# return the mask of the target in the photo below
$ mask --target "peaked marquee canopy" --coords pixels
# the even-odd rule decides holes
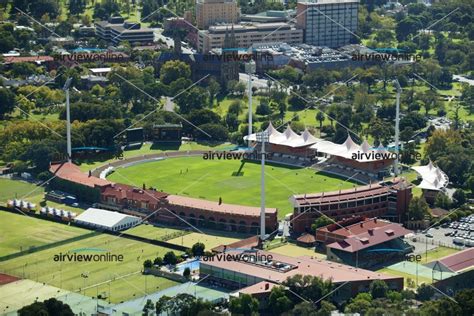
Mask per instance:
[[[265,131],[269,136],[269,144],[287,146],[293,148],[304,147],[308,146],[312,149],[333,156],[337,156],[353,160],[354,154],[358,154],[356,160],[359,162],[369,162],[381,160],[389,153],[386,149],[380,146],[377,148],[371,146],[366,140],[360,145],[356,144],[349,135],[343,144],[339,144],[318,138],[312,135],[306,128],[301,135],[294,132],[289,125],[283,133],[278,131],[271,122]],[[244,140],[257,141],[257,133],[254,133],[249,136],[244,136]],[[376,159],[375,154],[379,154]]]
[[[439,191],[444,189],[448,185],[449,180],[446,174],[438,167],[434,166],[434,164],[430,161],[428,165],[424,166],[416,166],[412,167],[422,178],[422,182],[418,186],[419,188],[429,190]]]

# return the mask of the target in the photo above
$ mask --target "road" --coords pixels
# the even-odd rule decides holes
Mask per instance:
[[[457,79],[459,82],[463,82],[467,83],[472,86],[474,85],[474,80],[470,79],[467,78],[460,75],[453,75],[453,79]]]
[[[264,79],[261,79],[255,76],[252,76],[252,87],[255,87],[259,89],[266,89],[268,88],[267,83],[268,80]],[[244,83],[245,83],[246,87],[248,86],[248,75],[244,73],[239,73],[239,80]]]

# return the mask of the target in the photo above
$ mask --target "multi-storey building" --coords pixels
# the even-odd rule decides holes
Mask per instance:
[[[293,195],[290,199],[294,207],[293,219],[293,232],[302,233],[309,230],[315,219],[323,215],[327,216],[335,220],[342,220],[353,216],[374,217],[379,217],[388,219],[397,222],[401,222],[406,219],[405,214],[412,196],[411,190],[413,186],[403,179],[394,179],[394,180],[356,187],[352,189],[329,192]]]
[[[240,10],[235,0],[197,0],[196,5],[196,24],[199,29],[207,29],[208,27],[217,23],[234,23],[238,22],[240,15]]]
[[[242,23],[237,25],[233,25],[233,31],[235,35],[236,50],[241,49],[250,48],[253,44],[260,43],[267,43],[284,42],[290,45],[299,44],[303,43],[303,30],[294,27],[287,23]],[[201,53],[206,53],[213,49],[218,49],[223,47],[226,34],[228,33],[230,26],[228,25],[217,25],[209,27],[209,30],[198,31],[198,51]]]
[[[304,29],[304,42],[311,45],[332,47],[339,47],[350,43],[351,39],[353,38],[358,26],[358,10],[359,0],[304,0],[297,3],[297,27]]]
[[[108,21],[100,21],[95,23],[96,31],[96,35],[105,40],[114,44],[117,44],[124,41],[127,41],[131,44],[146,44],[153,43],[154,39],[154,33],[152,29],[144,27],[143,29],[139,23],[123,21],[125,20],[121,17],[110,17]]]

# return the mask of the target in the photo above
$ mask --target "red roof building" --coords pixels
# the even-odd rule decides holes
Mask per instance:
[[[57,176],[58,178],[79,184],[92,188],[99,187],[103,187],[108,186],[112,184],[110,181],[92,176],[82,172],[78,166],[74,164],[69,162],[57,164],[52,164],[50,167],[50,172]]]
[[[387,221],[375,218],[367,219],[360,217],[354,217],[352,218],[319,228],[316,232],[316,239],[318,243],[325,245],[327,252],[328,259],[353,265],[369,267],[376,264],[381,260],[400,258],[412,249],[402,240],[402,237],[413,232],[407,229],[400,224]]]
[[[219,259],[200,261],[200,274],[209,276],[210,282],[226,287],[240,289],[246,287],[253,286],[244,291],[259,293],[266,290],[262,282],[280,284],[290,277],[297,275],[307,275],[319,277],[325,280],[331,280],[336,287],[340,285],[340,289],[335,294],[335,299],[346,299],[354,296],[361,292],[369,291],[370,284],[375,280],[384,280],[391,290],[403,290],[403,278],[353,267],[347,265],[307,256],[291,257],[271,252],[261,251],[247,255],[241,250],[225,252],[230,256],[223,256]],[[241,259],[236,260],[236,255],[242,254]]]
[[[446,272],[459,272],[470,269],[474,266],[474,248],[469,248],[464,250],[442,258],[435,261],[427,264],[428,267],[433,268],[433,270],[441,271]]]

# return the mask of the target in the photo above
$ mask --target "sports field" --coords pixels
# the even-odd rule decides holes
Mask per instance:
[[[192,247],[195,243],[200,242],[205,245],[205,249],[210,251],[213,248],[220,245],[224,245],[238,241],[241,239],[236,238],[210,235],[198,233],[192,233],[173,239],[167,241],[171,243],[188,247]]]
[[[37,209],[41,206],[48,206],[66,210],[74,212],[77,214],[81,213],[85,210],[78,207],[67,206],[63,204],[58,203],[44,200],[44,187],[38,186],[34,184],[21,180],[15,180],[0,178],[0,205],[5,206],[8,200],[15,199],[22,199],[29,202],[37,204]]]
[[[71,292],[47,285],[43,285],[43,283],[35,282],[31,280],[19,280],[17,281],[0,286],[0,315],[17,310],[24,306],[31,304],[37,299],[39,301],[43,301],[50,298],[68,294]]]
[[[169,193],[217,201],[221,197],[224,203],[238,204],[254,206],[260,206],[260,164],[247,162],[242,165],[241,160],[204,160],[201,156],[190,157],[170,158],[165,160],[155,161],[118,169],[110,176],[108,180],[142,187],[143,183]],[[309,169],[270,165],[266,165],[266,192],[267,206],[279,208],[279,218],[293,211],[288,198],[293,194],[328,191],[351,188],[353,184],[334,177],[321,174]]]
[[[139,295],[139,290],[134,291],[134,285],[145,283],[144,276],[138,275],[143,266],[143,261],[147,259],[153,260],[156,256],[163,256],[169,249],[106,234],[30,254],[0,263],[0,271],[8,274],[41,282],[64,289],[72,291],[87,289],[86,293],[95,296],[96,288],[93,286],[107,284],[107,291],[110,283],[110,297],[122,300],[132,298],[134,294]],[[101,254],[108,253],[116,255],[123,255],[123,262],[63,261],[54,261],[55,255],[67,253],[71,254],[75,252],[82,254]],[[157,286],[162,285],[161,289],[173,284],[166,280],[157,278],[155,282],[151,281],[150,286]],[[130,276],[130,278],[120,278],[123,276]],[[174,252],[179,255],[179,251]]]
[[[10,213],[4,211],[0,211],[0,256],[22,251],[31,248],[71,238],[88,233],[88,230],[38,219],[22,215]]]
[[[306,248],[302,247],[292,244],[287,244],[280,247],[269,250],[271,252],[293,257],[308,256],[312,256],[316,258],[325,259],[326,259],[326,255],[319,253],[315,252],[312,248]]]
[[[9,199],[13,199],[17,198],[20,199],[25,196],[27,196],[24,199],[31,202],[37,203],[43,199],[44,193],[44,189],[28,182],[19,180],[12,180],[8,179],[0,178],[0,204],[5,204]]]
[[[125,233],[136,236],[152,239],[156,240],[165,241],[179,237],[183,235],[189,234],[190,232],[182,230],[175,229],[162,227],[157,227],[150,225],[139,225],[129,229],[125,231]]]

